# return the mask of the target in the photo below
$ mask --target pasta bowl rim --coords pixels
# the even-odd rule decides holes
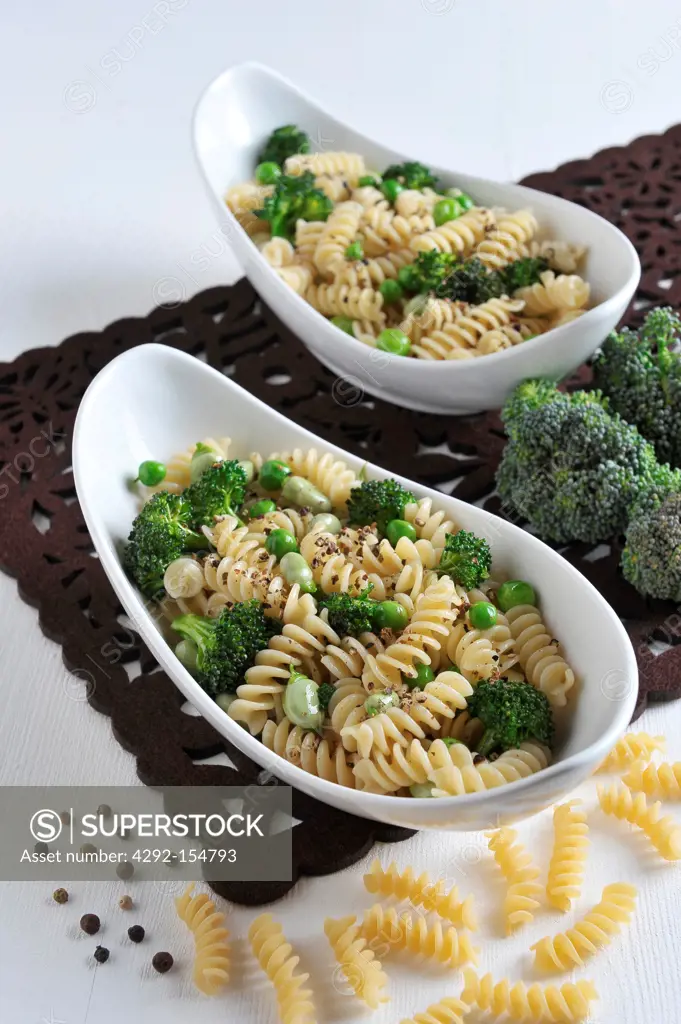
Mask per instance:
[[[511,370],[518,360],[529,361],[534,354],[541,358],[547,350],[570,344],[569,339],[602,322],[609,325],[603,328],[601,340],[616,323],[636,288],[641,274],[640,260],[632,243],[618,228],[596,213],[569,201],[522,185],[501,182],[462,173],[474,192],[475,184],[499,187],[516,196],[526,198],[527,204],[570,208],[587,223],[605,225],[612,245],[618,245],[629,269],[616,290],[577,319],[509,348],[474,359],[429,360],[395,355],[368,346],[334,325],[285,283],[270,266],[224,202],[224,193],[214,186],[204,160],[202,136],[206,129],[205,107],[213,95],[223,90],[231,81],[250,74],[269,80],[274,88],[286,90],[301,102],[316,109],[320,116],[340,125],[367,146],[379,145],[381,149],[388,149],[329,113],[323,105],[285,76],[260,62],[249,61],[232,65],[216,76],[203,91],[195,105],[193,117],[192,139],[196,161],[208,192],[221,207],[221,214],[228,226],[227,236],[237,252],[246,253],[246,275],[253,279],[252,263],[256,264],[266,284],[265,299],[270,292],[288,307],[293,301],[298,308],[298,319],[309,319],[311,328],[328,339],[328,355],[312,349],[333,371],[342,372],[336,349],[345,361],[367,360],[367,352],[376,354],[399,373],[408,372],[410,383],[426,388],[443,373],[453,382],[465,384],[485,372]],[[433,166],[434,172],[443,178],[457,176],[451,169]],[[414,157],[389,149],[393,160],[408,160]],[[380,395],[381,391],[367,383],[366,391]],[[397,403],[427,409],[405,401]],[[278,305],[274,312],[281,316],[283,312]],[[253,280],[256,289],[260,291],[259,281]]]
[[[118,355],[91,382],[78,409],[73,438],[73,471],[78,500],[99,560],[133,625],[165,671],[188,700],[217,731],[265,769],[305,792],[337,807],[352,802],[352,813],[390,823],[405,823],[404,818],[419,820],[419,809],[427,810],[429,819],[412,827],[437,827],[432,819],[449,815],[456,809],[486,811],[486,805],[498,804],[499,789],[442,798],[401,798],[355,790],[311,775],[286,762],[228,716],[200,686],[179,661],[157,627],[143,597],[124,573],[116,545],[124,538],[113,540],[104,523],[103,502],[88,471],[102,459],[101,449],[91,441],[92,428],[114,395],[117,415],[134,425],[135,408],[126,409],[134,381],[147,378],[142,367],[165,368],[186,387],[190,377],[224,390],[228,410],[230,395],[248,404],[265,419],[274,438],[279,424],[294,428],[303,447],[323,448],[358,470],[364,462],[296,424],[199,359],[163,344],[149,343]],[[613,700],[609,724],[597,741],[532,775],[501,787],[506,805],[537,787],[537,781],[570,774],[580,777],[568,785],[565,794],[584,779],[607,754],[630,721],[636,698],[637,665],[631,643],[619,618],[587,579],[555,551],[524,530],[477,507],[366,463],[369,473],[378,478],[390,476],[413,489],[417,497],[432,496],[456,517],[456,506],[475,519],[502,531],[509,531],[520,544],[536,550],[575,580],[575,585],[589,592],[618,637],[620,666],[632,684],[624,695]],[[391,810],[398,804],[414,811],[396,816]],[[215,409],[214,421],[230,417]],[[126,489],[126,479],[119,479],[120,489]],[[341,801],[339,793],[352,795]],[[110,443],[116,445],[118,434]]]

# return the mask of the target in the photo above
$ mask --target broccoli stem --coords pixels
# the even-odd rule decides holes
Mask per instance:
[[[484,756],[487,756],[499,746],[502,738],[496,730],[492,728],[487,728],[482,738],[478,744],[478,753]]]
[[[201,650],[214,632],[215,620],[211,620],[194,614],[184,614],[174,619],[171,624],[172,628],[186,638],[190,640]]]

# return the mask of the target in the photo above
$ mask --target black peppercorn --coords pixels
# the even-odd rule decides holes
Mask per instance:
[[[98,916],[94,914],[85,914],[80,920],[80,927],[87,935],[94,935],[100,930],[100,920]]]
[[[71,816],[69,810],[65,810],[59,813],[60,820],[62,824],[68,826],[71,821]]]
[[[134,866],[128,861],[126,860],[119,863],[116,867],[116,875],[122,880],[128,880],[134,875]]]
[[[68,902],[69,896],[68,891],[64,888],[57,888],[53,893],[53,900],[59,904],[64,904]]]
[[[161,974],[167,973],[172,968],[174,961],[173,956],[168,952],[162,951],[155,954],[152,960],[152,965],[157,972]]]
[[[101,964],[105,963],[108,959],[110,955],[110,951],[106,948],[100,945],[98,945],[95,950],[94,954],[94,958],[97,962]]]
[[[103,818],[108,818],[112,816],[112,811],[111,807],[107,804],[100,804],[97,809],[97,815]]]
[[[145,936],[145,930],[141,925],[130,926],[127,933],[130,940],[135,943],[139,943],[142,942]]]
[[[80,853],[86,855],[97,854],[97,847],[90,843],[86,843],[81,845],[80,849]]]
[[[43,855],[49,853],[49,847],[45,842],[39,841],[34,844],[34,852],[39,855]]]

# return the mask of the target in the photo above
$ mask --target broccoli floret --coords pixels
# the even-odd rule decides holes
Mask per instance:
[[[547,259],[540,257],[527,257],[512,262],[497,273],[503,285],[503,292],[511,296],[516,289],[529,286],[539,281],[541,273],[547,270],[549,265]]]
[[[520,386],[505,405],[502,414],[509,438],[497,474],[497,484],[500,496],[507,508],[525,518],[540,536],[559,542],[578,540],[589,542],[604,540],[624,531],[630,509],[641,496],[658,488],[681,490],[681,476],[658,464],[653,447],[631,426],[618,415],[609,413],[598,393],[580,392],[570,395],[560,392],[547,382],[529,381]]]
[[[183,495],[175,495],[162,491],[155,494],[147,501],[134,521],[123,556],[124,568],[147,597],[154,598],[163,590],[163,577],[168,565],[185,552],[204,549],[208,546],[205,537],[192,529],[194,515],[190,504]]]
[[[461,529],[457,534],[446,534],[444,547],[437,570],[440,575],[448,575],[467,590],[477,587],[489,575],[492,559],[491,551],[488,542],[470,532]]]
[[[462,301],[475,305],[479,305],[493,298],[507,293],[507,287],[500,272],[491,272],[487,270],[480,260],[474,257],[455,266],[451,274],[443,282],[437,291],[439,297],[448,298],[454,301]]]
[[[231,609],[225,608],[217,619],[190,614],[183,615],[173,620],[172,627],[184,638],[193,642],[197,649],[197,678],[204,690],[214,696],[223,692],[233,693],[243,681],[245,671],[254,664],[256,654],[267,648],[270,638],[281,629],[278,620],[265,616],[262,605],[255,599],[236,604]]]
[[[184,493],[184,497],[191,505],[194,522],[199,525],[211,525],[216,516],[229,515],[237,515],[237,511],[244,500],[247,481],[245,471],[237,460],[218,461],[204,471],[197,481],[189,486]]]
[[[419,253],[410,267],[411,273],[411,282],[410,289],[421,293],[434,292],[439,295],[438,289],[448,280],[458,262],[456,255],[435,250]]]
[[[305,132],[293,125],[287,125],[278,128],[271,134],[257,158],[256,163],[273,162],[283,168],[286,158],[296,154],[305,154],[310,152],[310,141],[308,136]]]
[[[378,602],[371,599],[369,595],[374,586],[370,584],[359,596],[351,596],[345,593],[336,593],[323,596],[320,601],[321,605],[328,610],[328,621],[333,630],[341,636],[350,636],[357,637],[362,633],[374,631],[375,617]]]
[[[478,752],[486,756],[518,748],[524,741],[533,740],[551,748],[554,740],[554,725],[551,706],[545,694],[527,682],[514,682],[503,678],[495,682],[485,681],[478,683],[473,694],[468,700],[468,711],[472,717],[480,719],[485,727],[485,733],[477,746]]]
[[[388,522],[393,519],[402,519],[406,504],[415,502],[417,498],[393,479],[384,480],[367,480],[360,485],[351,489],[350,496],[347,502],[349,521],[352,525],[369,525],[376,523],[381,533],[384,533]]]
[[[436,188],[439,180],[428,167],[419,162],[405,162],[401,164],[390,165],[385,171],[382,177],[384,181],[391,179],[396,180],[406,188],[420,190],[427,187]]]
[[[255,211],[258,217],[270,223],[272,235],[286,238],[290,240],[294,237],[296,220],[326,220],[333,208],[333,202],[320,190],[316,188],[314,175],[309,171],[299,175],[283,175],[278,179],[273,193],[265,199],[262,209]]]
[[[624,576],[643,596],[681,602],[681,494],[673,493],[643,509],[639,506],[633,515],[626,532],[626,544],[622,554],[621,565]]]
[[[330,702],[335,693],[335,688],[332,683],[325,682],[320,685],[317,694],[318,703],[321,710],[326,712]]]
[[[643,436],[653,444],[659,460],[681,467],[681,355],[677,347],[681,341],[681,320],[670,307],[651,309],[638,332],[627,329],[611,333],[604,343],[594,362],[594,382],[609,398],[613,409],[629,422],[635,425]]]

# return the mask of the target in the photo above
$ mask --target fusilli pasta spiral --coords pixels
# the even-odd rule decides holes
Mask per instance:
[[[681,762],[654,764],[646,764],[642,761],[637,761],[623,777],[623,781],[631,790],[643,792],[650,797],[665,800],[681,800]]]
[[[487,231],[494,222],[494,217],[490,210],[482,208],[473,208],[459,218],[427,231],[417,234],[411,239],[410,246],[415,253],[426,251],[433,249],[444,252],[456,253],[462,258],[467,256],[482,243]]]
[[[532,858],[517,840],[517,833],[512,828],[504,827],[493,833],[488,833],[489,847],[507,883],[508,887],[503,906],[507,934],[511,933],[514,929],[533,920],[535,910],[540,905],[539,898],[541,887],[537,881],[539,870],[532,862]]]
[[[525,303],[525,312],[530,315],[541,315],[557,311],[581,309],[587,305],[590,295],[590,285],[577,275],[555,275],[553,271],[547,270],[540,275],[540,282],[517,290],[514,294]]]
[[[383,295],[369,287],[354,287],[334,282],[329,284],[311,284],[305,294],[306,300],[319,312],[329,317],[342,315],[369,321],[384,322]]]
[[[430,926],[422,916],[415,917],[405,911],[400,914],[393,908],[385,910],[381,904],[375,904],[365,912],[361,928],[363,937],[373,944],[380,939],[392,951],[407,951],[414,955],[434,960],[451,968],[456,968],[468,963],[478,963],[478,950],[473,947],[467,933],[458,931],[452,926],[444,928],[438,920]]]
[[[553,813],[554,835],[554,847],[549,867],[546,891],[548,901],[551,905],[564,912],[570,909],[571,902],[580,896],[588,847],[589,845],[587,816],[579,800],[573,800],[557,807]]]
[[[338,962],[348,983],[358,997],[372,1009],[377,1009],[381,1003],[387,1002],[388,998],[384,991],[387,983],[387,978],[373,952],[368,946],[367,940],[362,936],[360,927],[352,915],[338,920],[327,918],[324,923],[324,930]]]
[[[429,1006],[425,1012],[417,1013],[412,1017],[403,1019],[400,1024],[464,1024],[464,1017],[468,1012],[469,1007],[458,998],[450,997],[445,997],[437,1003]]]
[[[292,946],[287,942],[280,924],[274,920],[271,914],[265,913],[257,917],[250,926],[248,936],[253,953],[263,970],[274,986],[281,1024],[315,1024],[316,1014],[311,990],[303,988],[309,978],[309,974],[296,972],[300,958],[294,954]]]
[[[661,735],[653,736],[644,732],[631,732],[624,735],[617,743],[599,767],[601,772],[622,770],[637,760],[649,759],[655,751],[664,751],[666,746],[665,737]]]
[[[313,732],[294,725],[285,717],[277,724],[271,720],[266,722],[262,732],[262,743],[289,762],[296,765],[312,775],[351,788],[355,788],[356,782],[353,772],[354,756],[346,751],[340,743],[335,743],[331,740],[323,739]]]
[[[528,680],[545,694],[553,706],[562,707],[566,705],[569,693],[575,682],[574,673],[560,653],[560,645],[548,633],[537,608],[531,605],[518,605],[508,610],[507,617],[519,660]]]
[[[630,790],[623,786],[614,785],[610,787],[599,785],[598,790],[599,804],[605,813],[616,817],[638,827],[644,833],[661,856],[669,861],[681,859],[681,826],[677,825],[670,816],[661,817],[661,803],[648,804],[644,793],[632,794]]]
[[[495,984],[490,973],[480,978],[472,968],[465,968],[464,973],[464,990],[460,996],[466,1004],[473,1005],[484,1011],[490,1011],[495,1018],[507,1014],[511,1020],[525,1022],[543,1021],[558,1022],[582,1022],[589,1014],[591,1001],[599,998],[592,982],[584,980],[559,986],[549,986],[545,988],[538,984],[527,986],[521,981],[513,985],[507,979]]]
[[[351,489],[359,484],[355,472],[344,462],[331,453],[320,454],[315,448],[304,451],[296,448],[291,452],[281,452],[273,454],[271,458],[280,460],[286,463],[294,474],[305,477],[329,497],[334,507],[342,507],[349,497]]]
[[[362,784],[361,788],[368,791],[392,793],[415,784],[423,784],[428,780],[429,763],[426,751],[419,739],[413,739],[404,750],[397,742],[393,745],[391,753],[387,756],[378,749],[374,749],[370,757],[359,760],[354,767],[354,776]]]
[[[479,245],[476,251],[476,255],[484,265],[492,269],[499,269],[523,255],[527,245],[537,231],[538,225],[535,216],[528,210],[521,210],[514,213],[506,213],[499,215],[496,226]]]
[[[623,924],[628,924],[635,907],[637,891],[633,885],[617,883],[605,886],[600,902],[572,928],[553,937],[545,937],[530,947],[535,953],[535,965],[542,970],[559,972],[572,970],[576,966],[581,966],[601,948],[608,945]]]
[[[495,760],[476,763],[476,757],[462,744],[447,746],[441,739],[435,739],[428,750],[431,767],[430,781],[434,782],[433,797],[457,795],[494,788],[519,780],[535,773],[546,767],[548,760],[546,749],[534,743],[524,743],[518,749],[506,751]]]
[[[363,207],[358,203],[349,201],[341,203],[333,210],[319,239],[314,255],[314,261],[319,271],[325,275],[333,273],[336,267],[345,264],[345,252],[356,236],[363,213]]]
[[[192,932],[195,944],[195,953],[193,973],[193,981],[197,988],[205,994],[211,996],[217,995],[220,990],[229,980],[230,957],[229,934],[223,925],[224,915],[216,910],[215,903],[206,895],[201,893],[193,895],[194,883],[190,883],[182,896],[176,898],[175,903],[178,915]]]
[[[464,928],[470,931],[478,930],[472,895],[461,901],[457,887],[448,888],[443,880],[432,881],[427,873],[416,876],[410,865],[400,873],[394,861],[384,870],[379,860],[375,858],[369,871],[363,877],[365,887],[370,894],[378,894],[383,898],[392,897],[400,901],[409,901],[415,908],[422,907],[427,911],[433,911],[456,927]]]
[[[361,155],[347,152],[333,152],[329,151],[320,153],[297,154],[286,159],[285,164],[285,174],[300,175],[307,171],[317,175],[341,176],[352,189],[357,185],[358,179],[366,173],[364,159]]]

